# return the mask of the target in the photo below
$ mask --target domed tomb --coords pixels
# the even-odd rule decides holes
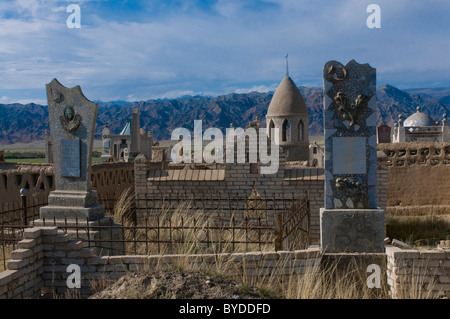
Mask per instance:
[[[404,122],[404,126],[407,127],[417,127],[434,126],[436,125],[434,120],[426,114],[421,111],[421,107],[417,107],[417,112],[408,117]]]

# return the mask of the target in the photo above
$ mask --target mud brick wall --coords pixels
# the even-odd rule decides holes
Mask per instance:
[[[27,199],[27,205],[34,205],[47,202],[48,195],[54,188],[53,165],[46,163],[0,163],[0,212],[22,207],[21,206],[20,188],[28,188]],[[132,163],[95,163],[92,167],[91,176],[92,188],[96,190],[99,198],[108,208],[112,208],[112,205],[119,192],[125,188],[134,186],[134,167]],[[4,221],[6,221],[7,216],[4,216]]]
[[[387,261],[387,277],[391,292],[393,298],[400,298],[406,294],[410,297],[414,295],[419,298],[450,298],[450,249],[426,250],[403,250],[398,247],[386,247]]]
[[[387,194],[386,203],[388,213],[402,215],[407,215],[450,214],[450,187],[448,176],[450,176],[450,143],[424,142],[411,142],[409,143],[387,143],[378,145],[378,163],[379,169],[386,170],[387,174],[386,181],[386,190]]]

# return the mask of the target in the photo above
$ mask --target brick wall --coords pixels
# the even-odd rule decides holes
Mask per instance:
[[[33,297],[38,297],[41,293],[41,288],[45,285],[42,277],[44,266],[44,260],[42,240],[42,235],[47,230],[35,228],[24,230],[24,239],[17,244],[19,248],[11,253],[11,258],[7,263],[7,270],[0,273],[0,299],[22,298]]]
[[[218,192],[222,199],[226,201],[229,195],[236,205],[235,194],[240,194],[240,202],[238,206],[243,207],[254,186],[262,196],[266,195],[270,200],[274,195],[277,199],[286,198],[291,198],[293,193],[298,199],[305,195],[305,191],[309,192],[311,212],[311,244],[318,244],[320,239],[320,208],[324,206],[324,171],[320,168],[302,168],[285,165],[284,155],[280,154],[280,166],[278,172],[270,175],[254,174],[250,173],[250,164],[231,164],[189,169],[180,169],[184,166],[176,167],[163,167],[163,163],[152,163],[142,155],[135,159],[135,185],[138,209],[161,207],[164,198],[167,204],[170,198],[174,199],[182,197],[211,198],[218,198]],[[380,208],[386,208],[387,190],[386,186],[387,172],[385,167],[380,166],[377,174],[378,180],[378,203]],[[216,210],[221,204],[216,200],[207,200],[205,210]],[[268,210],[268,224],[273,225],[274,213]],[[281,200],[273,207],[282,208],[283,204]]]
[[[181,169],[181,167],[163,167],[164,163],[153,163],[143,156],[138,156],[135,161],[135,188],[137,201],[136,205],[139,211],[147,213],[153,209],[157,210],[163,203],[177,205],[186,198],[198,198],[198,205],[208,211],[221,210],[222,218],[228,219],[232,216],[240,218],[239,211],[241,212],[254,188],[256,188],[262,199],[271,203],[267,205],[267,225],[274,225],[275,214],[285,208],[289,201],[283,202],[282,197],[289,200],[293,197],[297,199],[304,197],[307,190],[310,194],[311,216],[311,234],[312,244],[318,244],[320,235],[319,210],[323,205],[323,169],[317,168],[307,168],[285,167],[285,156],[281,154],[279,168],[277,174],[259,174],[259,167],[257,173],[252,173],[250,164],[231,164],[204,166],[199,165],[190,169]],[[221,209],[229,204],[238,210]]]
[[[81,269],[81,289],[75,289],[81,297],[89,297],[93,292],[92,286],[106,280],[115,280],[131,272],[142,270],[159,270],[175,264],[189,265],[189,270],[221,269],[235,275],[235,279],[249,278],[269,275],[286,276],[305,273],[309,269],[320,271],[320,264],[323,256],[319,248],[294,251],[235,253],[193,255],[158,255],[96,256],[93,251],[83,247],[82,242],[69,240],[68,236],[56,227],[33,227],[25,230],[23,240],[19,242],[19,249],[12,252],[11,259],[7,263],[7,270],[0,273],[0,299],[38,297],[42,294],[64,294],[70,292],[66,282],[69,275],[66,268],[71,264],[78,264]],[[393,297],[413,297],[415,289],[422,292],[414,295],[423,298],[450,297],[450,249],[426,250],[403,250],[389,245],[386,249],[387,263],[387,281]],[[359,254],[363,257],[368,255]]]
[[[280,275],[302,274],[308,269],[317,269],[320,262],[320,249],[314,249],[291,251],[188,255],[154,255],[96,256],[93,251],[83,247],[82,242],[69,240],[68,235],[54,227],[36,227],[25,230],[23,240],[19,242],[19,249],[12,252],[11,259],[7,263],[8,270],[0,273],[0,299],[38,297],[42,294],[56,295],[64,295],[69,292],[67,285],[67,279],[70,274],[66,268],[71,264],[76,264],[80,266],[81,274],[81,288],[76,290],[80,297],[89,297],[93,292],[92,286],[105,281],[118,279],[130,272],[142,270],[154,270],[163,269],[181,262],[185,265],[189,265],[189,270],[223,269],[233,274],[233,279],[238,279],[272,275]]]
[[[450,249],[426,250],[403,250],[399,248],[390,246],[386,247],[387,261],[387,278],[393,298],[439,298],[443,297],[450,298]]]

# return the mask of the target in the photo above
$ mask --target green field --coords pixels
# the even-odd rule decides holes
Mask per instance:
[[[10,163],[45,163],[45,158],[21,158],[17,159],[5,159],[5,162]],[[93,157],[92,160],[92,162],[100,162],[100,157]]]
[[[5,162],[10,163],[45,163],[45,158],[18,158],[14,159],[5,159]]]
[[[36,148],[37,144],[35,143],[31,143],[29,144],[20,144],[8,145],[3,147],[4,153],[5,162],[10,163],[45,163],[45,152],[43,148]],[[99,162],[102,150],[99,148],[94,148],[92,162]]]

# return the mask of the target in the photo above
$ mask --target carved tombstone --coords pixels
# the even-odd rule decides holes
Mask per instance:
[[[97,192],[91,189],[91,162],[95,124],[97,115],[98,105],[87,100],[79,86],[72,88],[66,88],[55,79],[50,83],[46,85],[49,111],[50,125],[53,143],[53,164],[55,180],[55,190],[50,193],[48,200],[49,205],[41,208],[40,213],[41,218],[71,219],[76,218],[94,220],[104,217],[104,206],[97,203]]]
[[[106,125],[104,129],[103,127],[102,134],[102,154],[100,160],[102,162],[109,162],[112,157],[111,152],[111,131],[108,127],[108,125]]]
[[[325,129],[325,208],[321,208],[321,247],[326,252],[384,252],[384,212],[377,208],[376,171],[377,167],[376,102],[376,70],[367,64],[361,65],[352,59],[345,67],[341,63],[334,61],[327,62],[324,67],[324,107]]]

